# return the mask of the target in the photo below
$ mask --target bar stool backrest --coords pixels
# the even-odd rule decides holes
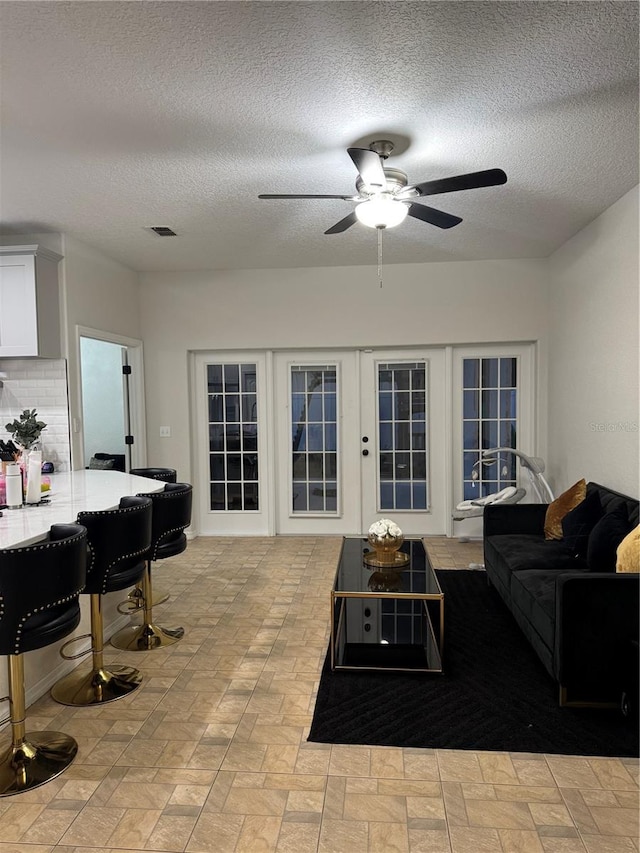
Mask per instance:
[[[83,592],[91,594],[104,594],[109,591],[125,588],[138,580],[144,571],[144,561],[151,545],[153,503],[149,497],[127,496],[121,499],[118,508],[103,511],[83,512],[78,515],[78,523],[84,525],[88,532],[88,557],[86,586]]]
[[[87,557],[87,532],[84,526],[76,524],[57,524],[52,526],[46,537],[30,545],[0,550],[0,655],[19,654],[46,646],[67,635],[78,625],[80,617],[78,597],[85,585]]]
[[[146,477],[170,483],[177,483],[177,474],[176,470],[171,468],[149,467],[145,468],[138,468],[130,469],[129,474]]]
[[[162,559],[180,553],[186,549],[186,537],[183,531],[191,524],[192,500],[192,484],[180,483],[167,483],[163,492],[157,492],[139,496],[149,497],[153,501],[152,535],[151,549],[149,553],[149,560],[155,560]]]

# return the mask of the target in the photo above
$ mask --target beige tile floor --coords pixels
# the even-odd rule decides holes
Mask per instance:
[[[29,709],[28,727],[59,729],[77,737],[79,756],[65,774],[34,791],[0,800],[0,853],[91,853],[95,851],[182,851],[208,853],[280,851],[294,853],[358,853],[362,851],[433,853],[618,853],[638,850],[638,764],[637,760],[570,756],[322,745],[306,742],[320,670],[328,640],[329,591],[340,545],[337,538],[203,538],[191,541],[186,553],[158,565],[154,572],[156,589],[171,591],[171,602],[155,610],[159,624],[186,626],[185,639],[171,647],[146,653],[107,652],[107,660],[132,663],[144,671],[143,687],[126,699],[99,708],[77,709],[59,706],[46,696]],[[427,540],[435,565],[465,565],[481,558],[478,544]]]

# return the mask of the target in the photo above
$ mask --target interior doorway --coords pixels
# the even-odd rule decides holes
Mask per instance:
[[[82,408],[84,457],[86,466],[93,460],[101,462],[108,456],[112,457],[113,467],[119,470],[127,470],[131,467],[130,446],[126,440],[131,434],[130,429],[127,348],[118,344],[82,336],[80,340],[82,375]]]
[[[93,458],[93,465],[112,459],[114,469],[124,471],[146,464],[146,448],[143,382],[142,342],[83,327],[77,327],[80,373],[82,419],[81,424],[84,467],[89,467]]]

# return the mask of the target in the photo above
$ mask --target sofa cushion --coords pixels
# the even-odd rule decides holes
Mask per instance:
[[[579,504],[586,496],[586,482],[583,478],[576,483],[551,502],[547,508],[545,516],[544,533],[546,539],[562,539],[562,529],[561,522],[565,515]]]
[[[603,515],[603,510],[600,497],[598,492],[592,492],[562,519],[561,525],[563,533],[562,542],[571,553],[586,559],[589,534]]]
[[[626,536],[620,544],[617,550],[616,572],[621,573],[635,573],[640,572],[640,524]]]
[[[562,541],[545,540],[538,536],[530,535],[513,534],[489,538],[497,553],[509,564],[511,572],[529,569],[564,570],[564,571],[586,569],[586,563],[573,555],[566,547]]]
[[[115,464],[113,459],[99,459],[94,456],[92,456],[89,462],[89,469],[94,470],[109,470],[114,469],[114,464]]]
[[[534,534],[514,534],[489,537],[485,542],[485,561],[500,578],[506,590],[510,589],[512,572],[527,570],[565,571],[586,570],[586,561],[573,555],[566,547],[562,541],[546,540]]]
[[[556,584],[558,573],[539,570],[526,570],[512,574],[511,590],[513,603],[527,619],[535,632],[549,649],[554,649],[555,633],[556,605]]]
[[[605,514],[596,524],[590,534],[588,539],[586,559],[589,571],[596,572],[616,572],[616,550],[622,541],[632,528],[624,505],[620,505],[614,510]]]

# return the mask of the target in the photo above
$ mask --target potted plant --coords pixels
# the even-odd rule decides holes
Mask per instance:
[[[39,441],[41,433],[48,426],[44,422],[37,420],[37,413],[35,409],[31,410],[25,409],[19,417],[11,422],[6,424],[5,428],[11,435],[13,440],[25,451],[29,451]]]

